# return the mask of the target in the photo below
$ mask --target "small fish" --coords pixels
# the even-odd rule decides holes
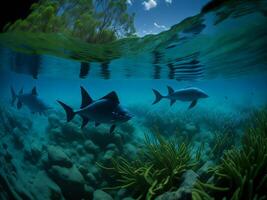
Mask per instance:
[[[75,111],[69,106],[58,100],[57,100],[59,104],[63,107],[66,113],[67,117],[67,122],[71,121],[77,113],[82,119],[83,120],[81,128],[82,128],[90,121],[94,121],[96,127],[102,123],[109,124],[111,124],[110,131],[108,132],[112,133],[114,131],[117,124],[125,122],[131,119],[132,117],[127,110],[124,109],[120,104],[119,99],[115,91],[113,91],[109,93],[103,97],[97,100],[93,100],[89,95],[86,90],[82,87],[81,86],[81,91],[82,101],[81,105],[79,109]]]
[[[193,87],[186,88],[175,91],[169,86],[167,86],[168,90],[168,95],[164,96],[160,94],[157,90],[153,89],[152,89],[155,95],[155,101],[151,104],[155,104],[157,103],[163,98],[171,99],[170,100],[170,104],[171,106],[177,101],[175,100],[186,101],[192,102],[188,108],[189,109],[193,108],[197,103],[198,99],[203,98],[207,98],[208,96],[205,92],[197,88]]]
[[[20,90],[19,94],[16,94],[13,88],[14,87],[11,87],[12,101],[12,105],[14,105],[16,100],[17,100],[17,109],[22,109],[20,108],[24,105],[28,107],[32,114],[33,113],[39,113],[40,115],[45,114],[46,111],[52,108],[50,107],[46,104],[38,97],[38,94],[35,86],[30,93],[23,93],[23,89]]]

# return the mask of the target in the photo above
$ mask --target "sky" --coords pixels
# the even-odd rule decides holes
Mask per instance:
[[[135,19],[135,24],[137,35],[142,36],[149,34],[155,34],[165,30],[168,30],[171,26],[176,24],[188,17],[193,16],[199,13],[204,5],[210,1],[208,0],[127,0],[129,5],[129,12],[133,12],[136,14]]]

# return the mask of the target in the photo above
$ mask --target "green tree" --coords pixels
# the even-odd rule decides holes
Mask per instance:
[[[32,11],[27,18],[18,20],[12,24],[8,24],[5,28],[6,31],[26,31],[33,32],[56,33],[61,33],[80,38],[81,39],[87,42],[94,43],[104,43],[116,40],[116,39],[134,34],[135,30],[133,22],[134,22],[134,14],[127,13],[127,0],[51,0],[40,0],[39,2],[32,5],[31,9]]]

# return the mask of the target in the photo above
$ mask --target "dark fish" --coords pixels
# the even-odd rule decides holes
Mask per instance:
[[[19,94],[16,94],[12,86],[11,88],[12,100],[12,104],[13,106],[15,102],[17,99],[17,108],[20,109],[23,105],[27,106],[32,113],[46,114],[44,113],[51,108],[40,99],[37,92],[36,87],[34,87],[30,93],[23,93],[23,89],[20,90]]]
[[[66,113],[68,122],[73,119],[73,118],[77,113],[83,120],[81,128],[83,128],[89,121],[93,121],[95,122],[95,126],[97,126],[102,123],[111,124],[110,131],[111,134],[114,130],[117,124],[130,120],[132,117],[127,110],[124,109],[120,104],[119,99],[115,91],[113,91],[109,93],[105,96],[97,100],[93,100],[89,95],[86,90],[82,87],[81,86],[81,91],[82,101],[80,109],[79,109],[75,111],[69,106],[60,101],[58,101],[58,102],[64,109]]]
[[[181,89],[177,91],[174,91],[169,85],[168,88],[168,95],[164,96],[160,94],[157,90],[153,89],[156,99],[155,100],[153,103],[154,104],[158,103],[162,98],[165,98],[170,99],[170,105],[172,105],[177,101],[175,100],[186,101],[190,101],[191,103],[188,109],[190,109],[194,107],[197,103],[198,99],[203,98],[207,98],[208,96],[205,92],[200,89],[194,87],[184,88],[186,89]]]

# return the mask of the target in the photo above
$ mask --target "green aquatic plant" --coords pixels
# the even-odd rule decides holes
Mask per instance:
[[[219,160],[222,156],[224,152],[224,151],[228,150],[234,145],[235,141],[236,134],[233,129],[229,128],[219,131],[215,131],[214,138],[210,145],[211,145],[211,150],[209,155],[211,159],[215,160]]]
[[[112,167],[105,167],[99,164],[102,168],[108,170],[115,178],[118,186],[109,189],[116,189],[125,188],[131,190],[138,199],[151,199],[158,195],[170,190],[174,187],[178,187],[182,180],[182,174],[189,169],[191,169],[197,165],[197,161],[191,158],[189,145],[185,143],[178,145],[176,139],[168,140],[156,133],[155,138],[148,137],[146,134],[143,149],[139,153],[135,161],[129,161],[126,159],[121,157],[112,160]]]
[[[243,137],[241,149],[234,148],[226,152],[223,157],[220,164],[209,171],[213,174],[212,181],[208,183],[204,183],[200,181],[196,184],[192,194],[194,200],[203,199],[228,199],[239,200],[246,199],[250,200],[259,199],[267,199],[266,191],[267,185],[267,110],[265,109],[256,113],[252,116],[251,127],[247,129]]]

